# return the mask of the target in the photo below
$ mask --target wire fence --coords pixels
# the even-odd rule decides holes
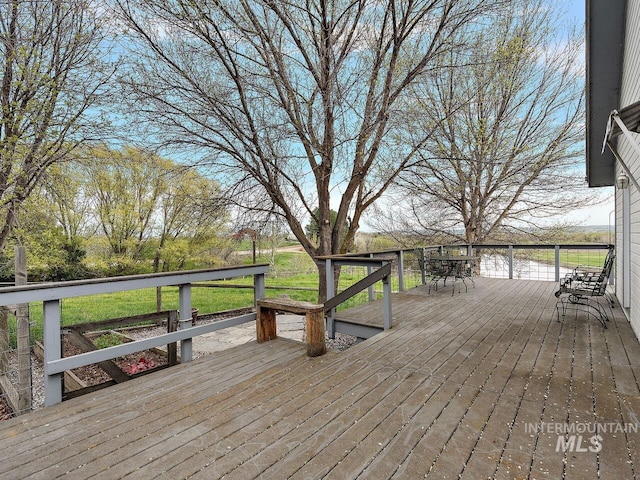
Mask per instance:
[[[480,276],[495,278],[508,278],[519,279],[550,281],[556,281],[556,255],[554,249],[514,249],[511,255],[509,248],[493,248],[480,250]],[[559,250],[559,257],[558,272],[561,279],[577,267],[597,269],[602,267],[608,250],[604,247],[600,249],[592,249],[570,248]],[[512,257],[511,270],[510,261]]]
[[[41,394],[43,389],[35,391],[35,401],[33,384],[42,385],[43,371],[41,364],[35,356],[33,339],[29,335],[28,312],[25,319],[20,320],[18,316],[24,316],[25,314],[18,309],[1,309],[0,314],[0,419],[4,420],[13,416],[29,412],[34,408],[39,408],[43,403]]]

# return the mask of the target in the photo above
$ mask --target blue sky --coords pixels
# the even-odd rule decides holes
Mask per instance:
[[[583,22],[585,14],[585,0],[560,0],[560,2],[566,5],[567,10],[567,17],[574,17],[578,19]]]

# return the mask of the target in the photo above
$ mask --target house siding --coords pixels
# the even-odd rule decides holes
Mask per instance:
[[[616,250],[618,254],[616,264],[616,294],[621,302],[625,300],[629,308],[626,310],[631,324],[636,336],[640,339],[640,193],[634,187],[630,186],[629,212],[623,212],[623,191],[616,191]],[[640,100],[640,0],[628,0],[626,18],[621,95],[620,108]],[[618,145],[621,156],[635,179],[640,179],[640,158],[631,148],[629,143],[622,135],[618,140]],[[630,254],[628,258],[622,255],[624,244],[624,233],[623,228],[625,215],[628,215],[630,231],[628,237]],[[630,299],[623,299],[625,262],[629,262]],[[616,177],[622,170],[618,164],[616,173]],[[636,140],[640,143],[640,134]]]

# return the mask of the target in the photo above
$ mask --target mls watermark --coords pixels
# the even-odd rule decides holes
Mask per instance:
[[[603,449],[604,435],[608,433],[612,434],[633,433],[637,434],[640,429],[640,424],[636,423],[596,422],[579,422],[571,423],[549,422],[547,423],[525,423],[525,433],[539,434],[543,433],[552,434],[557,434],[558,438],[556,444],[556,452],[587,453],[585,452],[598,453]]]

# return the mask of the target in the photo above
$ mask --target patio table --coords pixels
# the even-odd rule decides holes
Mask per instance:
[[[452,296],[455,294],[455,286],[457,278],[461,280],[465,287],[465,291],[469,291],[465,279],[470,279],[475,289],[475,283],[473,279],[473,267],[476,257],[468,255],[431,255],[429,259],[432,269],[432,279],[429,285],[429,292],[432,284],[437,291],[437,284],[440,279],[443,279],[443,285],[446,286],[447,277],[453,277]]]

